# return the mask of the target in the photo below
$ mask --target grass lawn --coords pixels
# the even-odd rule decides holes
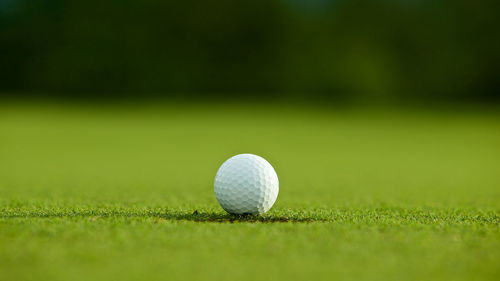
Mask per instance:
[[[156,105],[86,106],[0,102],[0,280],[246,280],[500,280],[500,114],[490,111],[352,110],[331,110],[305,106],[209,105]],[[213,195],[213,179],[218,168],[228,157],[240,153],[253,153],[264,157],[276,168],[280,181],[280,193],[274,207],[262,216],[236,217],[224,213]]]

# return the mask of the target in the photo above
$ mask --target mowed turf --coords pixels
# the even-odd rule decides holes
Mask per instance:
[[[340,110],[303,106],[220,104],[202,104],[90,106],[1,102],[0,107],[0,280],[336,280],[500,280],[500,115],[493,110],[455,111],[381,110]],[[255,153],[265,158],[276,168],[280,181],[280,193],[274,207],[263,216],[230,216],[219,207],[213,195],[213,179],[218,168],[228,157],[239,153]]]

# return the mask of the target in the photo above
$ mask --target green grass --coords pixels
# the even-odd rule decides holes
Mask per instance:
[[[281,280],[500,280],[500,115],[492,111],[336,110],[302,106],[266,106],[229,104],[191,105],[86,106],[0,102],[0,280]],[[280,179],[280,194],[274,207],[263,216],[230,216],[219,207],[213,195],[213,179],[220,163],[237,153],[255,153],[271,161]]]

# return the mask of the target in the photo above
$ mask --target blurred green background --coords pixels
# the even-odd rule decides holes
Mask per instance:
[[[0,90],[12,96],[91,97],[154,97],[183,99],[248,98],[261,97],[267,99],[373,103],[447,101],[499,101],[500,47],[498,1],[438,0],[434,1],[412,0],[399,1],[391,0],[322,0],[232,1],[227,0],[193,1],[167,1],[153,0],[135,1],[6,0],[0,2]]]

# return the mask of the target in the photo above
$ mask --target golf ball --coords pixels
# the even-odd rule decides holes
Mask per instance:
[[[279,183],[277,175],[271,164],[261,157],[251,154],[239,154],[225,161],[219,169],[215,177],[214,188],[215,195],[221,207],[229,213],[236,214],[262,214],[269,210],[273,205],[277,198],[279,190]]]

